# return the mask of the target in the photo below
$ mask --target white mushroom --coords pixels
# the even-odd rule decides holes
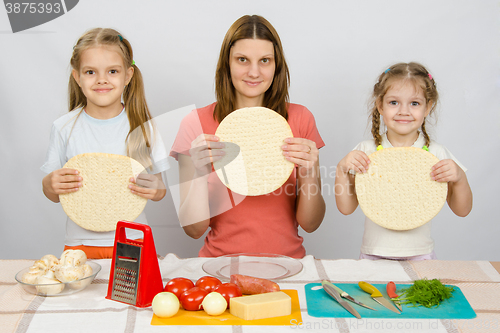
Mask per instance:
[[[92,280],[93,279],[84,279],[92,275],[93,271],[90,265],[86,264],[82,266],[82,267],[84,271],[84,276],[82,277],[83,281],[73,282],[68,285],[72,289],[78,290],[82,289],[91,284]]]
[[[51,279],[56,279],[54,271],[50,270],[47,270],[45,274],[41,276]]]
[[[65,250],[61,256],[60,263],[62,265],[64,265],[81,266],[85,264],[87,260],[87,257],[84,251],[80,250]]]
[[[34,263],[30,268],[30,270],[37,270],[35,269],[46,271],[48,269],[49,269],[47,262],[46,262],[42,260],[38,260],[34,262]]]
[[[34,270],[30,269],[29,271],[23,274],[22,279],[21,277],[22,282],[30,284],[36,284],[36,279],[40,276],[44,275],[46,271],[35,269]]]
[[[28,272],[24,273],[21,279],[22,282],[30,284],[35,284],[36,282],[37,277],[45,274],[48,269],[48,268],[45,262],[37,259],[31,267],[30,267]]]
[[[36,284],[40,284],[43,286],[36,286],[36,289],[38,293],[48,295],[52,295],[60,293],[64,288],[64,284],[59,281],[55,278],[54,273],[52,270],[48,270],[45,275],[39,276],[36,280]]]
[[[84,278],[89,276],[92,275],[93,271],[90,265],[86,264],[84,266],[83,264],[84,273],[85,271],[84,276]]]
[[[41,258],[40,261],[43,261],[49,269],[53,269],[55,266],[59,265],[59,260],[56,256],[49,254],[50,255],[46,255]]]
[[[64,282],[69,282],[78,280],[84,277],[85,273],[85,270],[83,266],[77,266],[65,265],[63,266],[57,266],[55,269],[55,276],[59,281]]]

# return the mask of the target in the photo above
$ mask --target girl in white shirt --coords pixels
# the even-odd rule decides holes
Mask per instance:
[[[50,143],[45,162],[41,169],[48,173],[42,180],[43,191],[47,198],[54,202],[59,202],[59,194],[75,192],[82,186],[82,179],[77,170],[64,168],[63,165],[72,157],[80,154],[94,152],[127,155],[137,160],[148,170],[149,174],[141,174],[135,179],[131,178],[129,187],[132,193],[157,202],[164,197],[166,190],[160,173],[168,169],[167,154],[159,134],[154,132],[154,128],[151,123],[151,116],[145,98],[144,87],[141,73],[133,60],[133,52],[130,43],[117,30],[97,28],[85,33],[74,46],[71,61],[72,70],[69,83],[69,112],[55,121],[52,127]],[[65,249],[83,249],[89,258],[111,258],[114,242],[114,232],[95,232],[81,228],[68,218],[66,226]],[[139,239],[143,232],[134,231],[126,236],[131,239]],[[147,223],[143,213],[135,221],[141,223]]]
[[[422,65],[413,62],[395,64],[380,75],[373,91],[371,113],[373,140],[364,141],[359,144],[339,162],[336,172],[335,188],[336,203],[339,211],[345,215],[352,214],[358,205],[355,189],[355,172],[364,173],[368,168],[370,162],[368,155],[381,148],[398,147],[416,147],[426,149],[441,160],[432,167],[431,178],[438,182],[448,182],[447,202],[452,211],[457,215],[463,217],[469,214],[472,208],[472,193],[465,174],[466,170],[445,147],[430,140],[425,128],[426,118],[434,112],[438,99],[436,84],[431,74]],[[400,231],[385,229],[366,218],[360,259],[380,259],[413,260],[435,259],[434,244],[430,234],[430,222],[412,230]],[[381,134],[381,118],[387,130]]]

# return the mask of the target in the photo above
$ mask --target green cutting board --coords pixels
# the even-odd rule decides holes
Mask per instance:
[[[459,287],[454,286],[453,297],[441,303],[440,306],[433,308],[427,308],[423,306],[416,307],[412,307],[411,304],[402,305],[403,310],[401,314],[397,314],[387,309],[372,299],[370,295],[361,290],[358,284],[350,283],[334,283],[341,289],[348,293],[357,300],[377,310],[375,311],[365,308],[351,302],[347,301],[359,313],[362,318],[406,318],[441,319],[471,319],[476,317],[476,314],[463,294]],[[315,317],[334,317],[338,318],[347,317],[355,318],[323,290],[320,283],[310,283],[305,286],[305,290],[308,315]],[[383,295],[387,300],[391,299],[387,296],[386,289],[386,284],[373,284]],[[395,293],[399,294],[401,289],[409,287],[410,285],[399,284]]]

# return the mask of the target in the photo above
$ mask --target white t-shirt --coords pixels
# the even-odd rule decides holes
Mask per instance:
[[[128,118],[125,109],[116,117],[104,120],[91,117],[83,110],[80,114],[81,108],[70,112],[57,119],[52,126],[49,146],[44,165],[40,168],[44,172],[48,173],[62,168],[69,159],[80,154],[93,152],[126,155],[126,138],[130,129]],[[114,246],[115,232],[93,232],[80,227],[67,217],[65,243],[69,246],[85,245],[90,246]],[[153,163],[147,171],[153,175],[169,169],[168,159],[168,154],[160,135],[156,132],[151,158]],[[133,239],[143,238],[142,231],[127,230],[127,238]],[[142,212],[135,222],[147,224],[144,212]],[[151,122],[149,125],[152,131]]]
[[[386,257],[407,257],[428,254],[432,252],[434,248],[434,241],[431,236],[431,221],[420,227],[411,230],[403,231],[399,231],[383,228],[366,217],[365,220],[365,227],[361,249],[361,253]],[[457,163],[457,165],[465,171],[467,170],[451,153],[446,147],[432,141],[428,148],[430,153],[434,155],[440,160],[447,159],[451,159]],[[353,150],[359,150],[364,152],[369,155],[377,150],[374,140],[367,140],[358,144]],[[421,132],[412,147],[422,148],[425,144],[425,139]],[[389,148],[393,147],[387,138],[386,133],[382,137],[381,145],[385,148]]]

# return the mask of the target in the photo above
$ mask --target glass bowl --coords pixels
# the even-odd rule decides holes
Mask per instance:
[[[89,285],[90,285],[101,269],[101,266],[97,263],[90,261],[85,262],[91,267],[93,272],[90,276],[77,280],[69,282],[62,283],[46,284],[31,284],[22,282],[22,276],[27,272],[28,272],[31,266],[23,269],[16,274],[15,278],[18,283],[29,293],[36,295],[45,296],[60,296],[69,295],[80,291],[84,289]]]

